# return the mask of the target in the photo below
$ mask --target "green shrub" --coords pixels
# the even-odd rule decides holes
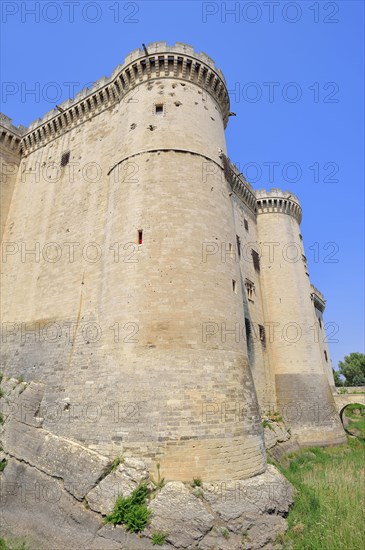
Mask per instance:
[[[0,462],[0,472],[4,471],[5,468],[7,464],[7,462],[8,461],[4,460]],[[0,550],[1,550],[1,546],[0,545]]]
[[[0,387],[0,398],[4,397],[5,393],[3,389]]]
[[[269,421],[271,420],[265,419],[262,422],[262,427],[265,428],[267,427],[268,428],[273,431],[274,431],[274,429],[271,422]]]
[[[150,510],[148,510],[146,503],[146,499],[148,492],[147,484],[142,484],[134,490],[132,494],[128,497],[123,497],[121,494],[117,499],[112,513],[106,516],[105,521],[106,523],[119,524],[124,524],[129,531],[136,532],[142,531],[147,524],[150,516]]]
[[[154,545],[158,545],[163,546],[161,545],[165,544],[168,533],[160,532],[161,531],[157,531],[152,534],[152,544]]]
[[[192,485],[191,483],[192,487],[200,487],[202,486],[202,482],[201,478],[197,477],[198,478],[193,478]]]

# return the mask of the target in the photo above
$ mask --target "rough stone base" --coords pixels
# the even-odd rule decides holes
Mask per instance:
[[[110,459],[77,443],[53,434],[42,427],[42,420],[38,414],[43,392],[42,384],[32,382],[29,386],[8,384],[5,396],[7,413],[0,431],[1,446],[0,461],[8,461],[0,476],[0,537],[7,539],[24,538],[30,550],[62,550],[67,547],[82,550],[146,550],[154,548],[151,539],[154,532],[159,531],[166,533],[166,542],[161,548],[199,549],[204,550],[218,549],[227,550],[270,548],[276,536],[287,529],[285,518],[293,499],[293,490],[290,484],[271,464],[264,473],[247,479],[213,483],[195,483],[195,487],[188,483],[169,481],[159,491],[153,491],[154,483],[149,477],[148,468],[142,459],[128,456],[112,471]],[[150,523],[140,535],[128,533],[122,526],[114,527],[103,522],[105,515],[111,512],[118,495],[128,496],[142,482],[147,482],[151,490],[151,498],[148,505],[152,513]],[[285,440],[285,434],[278,435]]]

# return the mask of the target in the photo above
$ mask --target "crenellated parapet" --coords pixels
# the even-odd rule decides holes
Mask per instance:
[[[217,69],[212,59],[204,53],[196,53],[191,46],[181,43],[177,43],[173,46],[168,46],[165,41],[148,44],[147,49],[136,49],[127,56],[124,62],[115,69],[110,78],[105,77],[96,82],[91,89],[87,88],[78,93],[74,99],[68,100],[49,112],[41,119],[34,121],[22,141],[22,152],[26,155],[93,117],[105,110],[120,102],[123,97],[140,84],[157,79],[171,78],[196,84],[212,96],[220,107],[225,126],[228,122],[229,110],[229,98],[224,77],[221,71]]]
[[[223,167],[226,179],[230,184],[232,190],[251,211],[255,214],[256,208],[256,198],[255,193],[251,185],[245,178],[242,173],[239,172],[235,165],[231,163],[229,159],[225,155],[221,154],[221,157],[223,161]]]
[[[12,119],[11,119],[2,113],[0,113],[0,144],[10,150],[16,152],[20,152],[21,139],[27,130],[24,126],[19,126],[17,127],[12,124]]]
[[[257,214],[276,213],[282,213],[293,216],[300,225],[302,218],[302,211],[298,197],[287,191],[282,191],[279,189],[271,189],[270,191],[260,190],[255,191],[256,199]]]
[[[323,294],[312,284],[311,285],[311,297],[313,301],[314,305],[319,311],[323,312],[325,309],[326,305],[326,301]]]

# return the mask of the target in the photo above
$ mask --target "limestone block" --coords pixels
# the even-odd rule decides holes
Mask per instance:
[[[266,544],[274,542],[279,533],[285,533],[287,529],[287,523],[285,519],[279,515],[266,515],[257,520],[253,526],[246,532],[242,548],[245,550],[254,550],[265,547],[266,549]],[[269,546],[269,548],[273,548],[273,546]]]
[[[290,439],[290,435],[284,427],[284,426],[274,422],[270,422],[270,426],[265,427],[264,430],[265,445],[266,449],[270,449],[279,442],[283,442]]]
[[[111,513],[113,509],[116,500],[119,495],[123,495],[125,497],[129,496],[141,481],[148,479],[148,472],[143,461],[135,458],[126,458],[123,463],[119,466],[117,470],[112,472],[108,475],[94,488],[86,495],[87,502],[92,510],[99,512],[104,515]]]
[[[211,550],[217,548],[220,550],[242,550],[242,534],[227,533],[226,528],[222,527],[214,527],[199,543],[199,550]]]
[[[3,486],[1,508],[1,536],[12,539],[16,533],[16,537],[25,537],[31,550],[45,550],[67,548],[76,548],[80,550],[116,550],[122,548],[118,543],[98,536],[101,525],[100,517],[88,510],[68,493],[64,489],[61,481],[50,477],[36,469],[24,463],[12,458],[1,475]]]
[[[248,522],[247,527],[256,520],[259,515],[267,513],[271,514],[274,513],[280,514],[287,513],[293,500],[293,489],[291,485],[278,471],[274,466],[268,465],[266,473],[245,480],[217,484],[203,483],[204,498],[210,505],[213,511],[218,513],[221,518],[227,522],[231,522],[228,527],[234,530],[245,526],[244,522]]]
[[[191,494],[182,482],[168,482],[151,503],[150,508],[152,512],[150,531],[161,531],[169,533],[166,540],[178,548],[190,548],[208,532],[212,528],[214,520],[214,516],[208,512],[203,503],[198,498]]]
[[[50,475],[64,480],[65,489],[81,501],[85,495],[97,482],[103,476],[106,469],[110,463],[109,459],[78,444],[61,437],[56,436],[42,429],[36,428],[11,419],[6,425],[2,439],[4,450],[11,455],[29,464]]]
[[[24,384],[21,384],[21,389],[25,390],[19,394],[17,401],[17,406],[14,412],[14,418],[30,426],[40,427],[44,421],[39,414],[39,412],[45,389],[45,384],[36,382],[32,382],[24,388]]]
[[[107,539],[116,543],[119,543],[117,547],[122,550],[142,550],[157,549],[148,539],[144,538],[137,538],[137,536],[131,533],[129,533],[121,526],[112,526],[111,524],[107,524],[100,529],[98,533],[99,537]],[[110,548],[114,548],[114,547],[110,545]],[[163,545],[162,549],[166,547]]]

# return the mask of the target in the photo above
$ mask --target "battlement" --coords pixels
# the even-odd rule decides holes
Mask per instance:
[[[259,190],[255,191],[256,198],[257,214],[280,212],[286,214],[293,216],[298,222],[300,225],[302,218],[302,210],[298,198],[290,192],[274,188],[269,191],[263,190]]]
[[[249,207],[252,212],[256,212],[256,201],[255,192],[252,187],[250,183],[246,180],[243,174],[239,172],[237,168],[226,156],[222,154],[223,166],[224,172],[226,178],[230,184],[233,192],[241,199],[244,204]]]
[[[213,59],[203,52],[197,53],[191,45],[185,43],[179,42],[169,47],[166,42],[154,42],[147,45],[148,56],[149,55],[168,53],[187,55],[203,62],[216,72],[225,83],[225,79],[222,72],[216,65]],[[138,48],[127,55],[123,64],[116,68],[113,73],[112,77],[124,66],[142,57],[146,56],[144,49]]]
[[[312,284],[311,285],[311,296],[313,300],[314,304],[314,306],[322,312],[324,311],[326,305],[326,301],[323,294]]]
[[[22,136],[26,133],[26,128],[21,125],[17,127],[12,124],[12,119],[8,117],[4,114],[0,112],[0,143],[5,147],[13,151],[20,152],[20,147]]]
[[[92,88],[86,88],[80,91],[75,97],[64,102],[44,115],[42,119],[38,119],[32,122],[22,142],[22,150],[24,154],[28,154],[71,129],[116,104],[129,92],[140,84],[154,79],[173,78],[197,84],[213,97],[220,107],[225,127],[228,122],[230,106],[229,97],[224,77],[211,58],[204,53],[196,53],[191,46],[181,43],[169,46],[164,42],[150,43],[145,49],[136,49],[126,56],[124,63],[115,68],[110,78],[104,77],[95,82]]]
[[[27,128],[21,125],[20,124],[17,128],[16,126],[12,124],[12,119],[4,114],[0,112],[0,126],[18,136],[22,136],[23,135],[27,132]]]

